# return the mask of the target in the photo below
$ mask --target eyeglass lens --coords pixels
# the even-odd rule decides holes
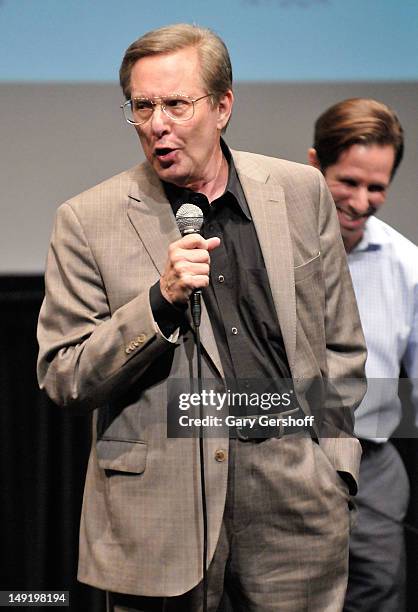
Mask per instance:
[[[138,124],[143,123],[149,119],[153,113],[156,106],[161,105],[163,111],[171,118],[175,120],[185,120],[190,119],[193,115],[193,101],[186,98],[176,97],[165,97],[156,102],[155,100],[143,98],[135,98],[125,104],[124,108],[126,117],[129,122]]]

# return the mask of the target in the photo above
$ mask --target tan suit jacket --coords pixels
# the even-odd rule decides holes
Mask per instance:
[[[40,315],[38,335],[40,347],[38,373],[40,384],[57,404],[78,410],[99,409],[94,411],[94,437],[87,473],[81,523],[79,580],[108,590],[153,596],[182,594],[201,580],[202,530],[197,439],[168,439],[166,435],[167,377],[188,378],[195,373],[195,349],[191,332],[184,333],[174,344],[163,337],[155,325],[149,301],[149,289],[163,272],[169,244],[181,236],[159,179],[146,162],[105,182],[63,204],[58,210],[47,263],[45,300]],[[345,432],[352,430],[352,409],[360,402],[365,390],[363,382],[354,387],[345,385],[343,378],[361,379],[365,358],[364,342],[334,205],[320,173],[307,166],[242,152],[232,152],[238,174],[250,208],[262,250],[293,379],[302,400],[306,381],[314,377],[334,379],[336,391],[325,399],[327,433],[320,443],[334,468],[357,477],[360,455],[359,443]],[[219,461],[218,448],[228,449],[228,438],[205,440],[209,533],[209,558],[213,555],[221,526],[227,481],[228,461]],[[208,316],[204,308],[201,327],[205,375],[221,379],[222,367]]]

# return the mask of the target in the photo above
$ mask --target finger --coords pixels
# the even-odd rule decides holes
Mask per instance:
[[[195,249],[197,248],[206,249],[206,240],[199,234],[196,233],[185,236],[175,243],[178,247],[186,249]]]
[[[209,252],[210,251],[216,248],[220,245],[220,238],[218,237],[212,237],[206,240],[206,248]]]
[[[208,286],[209,284],[209,276],[205,274],[201,275],[193,275],[187,278],[187,287],[188,287],[192,290],[204,288]]]
[[[177,278],[181,281],[185,281],[191,277],[189,276],[200,275],[209,275],[210,268],[208,263],[195,263],[186,261],[182,261],[176,262],[173,267]]]
[[[192,249],[188,250],[180,249],[173,254],[172,259],[173,262],[179,261],[183,261],[197,263],[210,263],[210,256],[208,250],[198,249]]]

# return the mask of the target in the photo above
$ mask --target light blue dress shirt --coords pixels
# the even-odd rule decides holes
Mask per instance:
[[[403,366],[412,384],[412,397],[418,426],[418,247],[381,220],[371,217],[367,222],[362,240],[347,256],[368,351],[366,374],[368,381],[368,390],[356,413],[355,431],[358,437],[384,442],[391,436],[401,420],[401,404],[398,395],[400,367]]]

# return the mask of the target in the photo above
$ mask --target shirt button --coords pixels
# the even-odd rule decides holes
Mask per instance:
[[[217,449],[214,456],[216,461],[221,462],[225,461],[226,457],[226,451],[223,449]]]
[[[225,279],[223,275],[221,273],[218,277],[218,281],[221,283],[223,283]]]
[[[237,335],[238,333],[238,329],[236,327],[232,327],[231,330],[233,335]]]

